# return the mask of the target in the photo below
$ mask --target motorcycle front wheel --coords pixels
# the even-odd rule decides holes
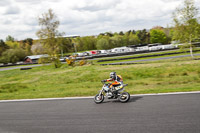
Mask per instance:
[[[121,93],[121,95],[119,97],[120,102],[124,103],[129,101],[130,97],[130,94],[128,92],[125,92]]]
[[[98,93],[94,98],[94,102],[97,104],[102,103],[104,100],[104,95],[102,94],[101,93],[100,97]]]

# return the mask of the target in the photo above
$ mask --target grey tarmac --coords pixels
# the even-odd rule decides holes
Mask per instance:
[[[179,133],[200,133],[200,93],[193,94],[165,95],[145,95],[131,96],[129,103],[121,103],[117,100],[106,100],[101,104],[95,104],[92,98],[78,99],[64,99],[29,101],[0,102],[0,133],[80,133],[103,133],[107,132],[112,133]]]

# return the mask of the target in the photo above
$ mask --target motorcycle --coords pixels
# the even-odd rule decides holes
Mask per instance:
[[[123,103],[128,102],[130,98],[130,94],[128,92],[124,91],[125,89],[124,87],[128,85],[129,84],[123,84],[122,88],[118,89],[120,90],[115,90],[115,88],[114,87],[110,88],[110,83],[106,83],[103,81],[101,81],[103,85],[102,89],[101,89],[99,94],[97,94],[94,98],[94,102],[97,104],[102,103],[104,100],[104,96],[105,96],[109,99],[119,99],[119,101]]]

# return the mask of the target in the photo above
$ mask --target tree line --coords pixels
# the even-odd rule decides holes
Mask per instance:
[[[24,40],[18,41],[17,41],[11,36],[9,34],[7,38],[6,36],[6,40],[5,43],[3,39],[0,39],[0,63],[15,63],[19,61],[23,61],[26,56],[32,54],[31,49],[32,44],[33,46],[33,40],[32,38],[28,38]]]
[[[170,29],[168,29],[161,27],[157,26],[148,31],[146,29],[140,30],[134,31],[136,30],[130,30],[126,32],[120,31],[122,32],[116,33],[118,32],[112,33],[113,32],[100,33],[100,34],[96,36],[74,37],[76,38],[70,37],[65,37],[55,38],[54,42],[50,41],[52,45],[56,44],[55,40],[59,42],[59,46],[55,46],[54,51],[53,49],[49,49],[49,53],[46,49],[49,47],[41,44],[44,43],[44,40],[48,41],[49,40],[45,38],[43,41],[39,40],[33,40],[32,38],[28,38],[24,40],[18,41],[15,40],[13,36],[8,35],[5,42],[1,39],[0,40],[0,62],[3,63],[15,63],[18,61],[22,61],[25,57],[29,55],[44,54],[59,54],[62,52],[66,54],[69,53],[75,52],[75,46],[78,53],[80,51],[94,50],[98,50],[109,49],[117,47],[127,46],[132,45],[146,44],[153,43],[160,43],[165,44],[170,43],[171,39],[171,37],[167,33],[166,31]],[[55,51],[55,53],[51,52]]]
[[[182,6],[178,7],[173,13],[173,25],[168,28],[164,28],[160,26],[156,26],[149,30],[144,29],[142,30],[131,30],[124,32],[122,31],[113,33],[111,32],[100,33],[100,34],[96,36],[74,37],[63,37],[64,33],[59,32],[58,29],[60,23],[52,9],[49,9],[47,13],[42,14],[38,19],[38,23],[41,28],[37,32],[38,40],[34,40],[30,38],[21,41],[17,41],[11,36],[7,36],[5,43],[1,38],[0,43],[0,63],[14,63],[23,60],[25,56],[30,55],[43,54],[47,54],[51,56],[52,62],[57,63],[59,59],[60,53],[72,53],[76,51],[78,52],[80,51],[109,49],[117,47],[127,46],[134,45],[156,43],[169,44],[172,40],[178,41],[181,43],[186,43],[190,46],[191,54],[192,56],[192,47],[191,42],[200,39],[200,18],[198,17],[198,13],[199,9],[195,7],[194,0],[185,0]]]
[[[97,36],[91,36],[83,37],[79,37],[72,41],[76,42],[75,43],[78,51],[93,50],[110,49],[112,48],[126,46],[144,44],[155,43],[159,43],[166,44],[170,43],[171,39],[170,35],[165,31],[169,30],[171,29],[164,28],[159,26],[157,26],[148,31],[146,29],[140,30],[134,31],[136,30],[130,30],[126,32],[122,32],[122,31],[118,33],[116,32],[114,33],[110,32],[102,33]]]

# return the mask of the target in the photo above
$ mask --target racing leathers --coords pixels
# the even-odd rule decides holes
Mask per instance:
[[[123,80],[121,76],[119,75],[117,75],[113,78],[111,78],[106,80],[107,82],[111,81],[115,81],[113,82],[112,82],[110,86],[111,90],[117,91],[123,87]]]

